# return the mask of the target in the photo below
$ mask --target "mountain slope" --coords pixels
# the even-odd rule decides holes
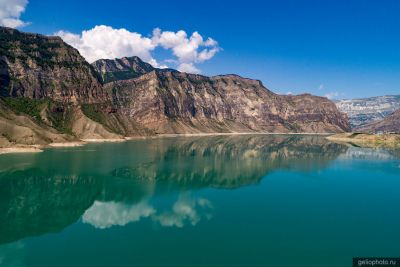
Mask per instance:
[[[339,112],[334,104],[328,99],[309,95],[291,96],[283,96],[275,94],[264,87],[260,81],[248,79],[235,75],[208,77],[168,70],[155,70],[151,72],[134,79],[114,82],[106,84],[104,88],[113,98],[113,104],[121,115],[131,118],[141,128],[146,129],[154,134],[167,133],[231,132],[342,132],[350,129],[345,115]]]
[[[355,129],[358,132],[377,133],[382,132],[389,133],[393,132],[396,133],[400,133],[400,109],[399,109],[383,119],[378,121],[375,121],[371,123],[364,125]]]
[[[23,114],[18,114],[14,112],[0,99],[0,147],[10,147],[15,144],[28,145],[43,145],[55,142],[67,142],[76,140],[76,138],[70,135],[62,134],[53,128],[44,124],[40,124],[36,121],[28,116]]]
[[[60,37],[50,37],[37,34],[23,33],[11,28],[0,27],[0,71],[2,84],[0,86],[0,95],[17,97],[15,96],[28,97],[34,99],[40,99],[48,97],[55,101],[66,102],[92,102],[105,101],[106,99],[103,93],[101,84],[97,78],[97,74],[89,63],[87,63],[77,50],[64,43]]]
[[[380,120],[391,114],[391,113],[400,108],[400,95],[395,95],[393,96],[381,96],[368,98],[340,100],[335,102],[339,110],[346,113],[349,117],[350,123],[353,128],[356,128],[369,123]]]
[[[134,56],[132,57],[126,57],[119,59],[112,59],[114,60],[106,59],[102,59],[95,61],[92,65],[96,71],[100,74],[102,82],[105,83],[118,80],[124,80],[138,77],[155,69],[151,65],[147,63],[142,61],[139,57]]]

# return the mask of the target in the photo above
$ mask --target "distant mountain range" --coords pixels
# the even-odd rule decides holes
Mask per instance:
[[[350,123],[353,129],[362,128],[366,125],[383,119],[395,111],[400,109],[400,95],[388,95],[386,96],[380,96],[367,98],[339,100],[335,101],[335,103],[339,110],[347,114],[349,118]]]
[[[371,122],[367,124],[360,126],[354,130],[358,132],[377,133],[400,133],[400,109],[392,113],[383,119]]]

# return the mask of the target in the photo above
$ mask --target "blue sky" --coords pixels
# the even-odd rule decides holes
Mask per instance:
[[[346,98],[363,97],[387,94],[400,94],[400,1],[394,0],[371,1],[367,0],[359,1],[290,1],[286,0],[264,1],[247,0],[238,2],[228,1],[126,1],[118,0],[110,1],[72,0],[66,1],[40,0],[30,0],[19,19],[31,23],[20,30],[50,34],[62,30],[78,34],[99,25],[106,25],[115,29],[124,28],[132,32],[137,32],[149,37],[155,27],[165,31],[185,30],[189,35],[196,30],[205,38],[210,37],[217,41],[221,50],[208,60],[195,65],[204,75],[235,73],[243,76],[262,80],[265,86],[275,92],[296,94],[306,92],[318,95],[329,95],[335,98]],[[158,48],[151,53],[158,60],[172,58],[171,51]]]

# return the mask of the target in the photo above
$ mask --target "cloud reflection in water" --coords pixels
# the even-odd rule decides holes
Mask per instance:
[[[193,226],[197,225],[202,218],[211,219],[212,215],[210,211],[213,207],[210,201],[204,198],[194,198],[187,193],[179,195],[177,200],[172,206],[170,210],[158,210],[150,204],[148,199],[142,201],[136,204],[131,205],[115,202],[107,202],[95,201],[93,205],[83,214],[82,219],[83,222],[89,224],[98,229],[106,229],[115,226],[123,226],[133,222],[137,222],[145,218],[149,218],[153,221],[164,227],[176,227],[181,228],[188,224]]]

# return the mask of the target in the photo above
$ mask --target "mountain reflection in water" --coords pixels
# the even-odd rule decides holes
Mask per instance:
[[[229,136],[174,138],[167,138],[133,141],[121,144],[89,145],[80,149],[54,149],[35,155],[0,157],[0,244],[13,242],[26,237],[61,231],[81,218],[83,222],[102,229],[138,221],[145,218],[165,227],[182,227],[186,224],[195,225],[202,219],[212,219],[213,205],[208,199],[195,197],[191,192],[203,188],[218,188],[231,189],[258,183],[270,172],[283,169],[305,172],[314,171],[325,167],[348,149],[346,146],[328,142],[323,137],[313,136],[290,136],[246,135],[244,136]],[[151,200],[158,195],[166,195],[178,192],[178,199],[168,208],[159,209]]]

